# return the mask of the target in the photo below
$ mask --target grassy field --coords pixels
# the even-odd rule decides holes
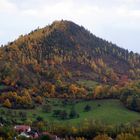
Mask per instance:
[[[82,121],[86,119],[90,119],[102,121],[105,123],[109,124],[113,124],[126,123],[134,121],[140,119],[140,113],[137,113],[129,110],[124,107],[120,102],[121,101],[115,100],[99,100],[97,101],[84,101],[80,102],[75,105],[76,111],[79,113],[80,117],[75,119],[67,120],[65,120],[65,122],[76,123]],[[92,108],[92,110],[88,112],[85,112],[84,109],[85,105],[89,104]],[[44,117],[44,119],[47,119],[47,116],[50,119],[56,119],[51,117],[53,115],[51,114],[45,114],[41,113],[42,117]],[[67,110],[70,110],[71,106],[70,105],[63,107]],[[100,103],[100,107],[99,105]]]
[[[36,109],[32,110],[16,110],[17,111],[16,112],[22,111],[27,113],[27,118],[32,121],[36,119],[39,116],[41,116],[44,120],[51,121],[61,122],[65,124],[69,123],[74,125],[83,121],[87,119],[88,120],[96,120],[101,121],[107,124],[109,124],[116,125],[116,124],[132,122],[138,120],[140,120],[140,113],[134,112],[127,109],[123,106],[119,100],[104,100],[86,101],[78,101],[75,105],[76,112],[81,116],[79,118],[64,120],[60,120],[57,118],[52,116],[52,114],[53,110],[60,109],[65,110],[69,113],[72,106],[72,105],[69,104],[64,106],[62,103],[62,100],[58,99],[49,99],[49,104],[51,104],[52,108],[52,109],[51,113],[44,113],[41,106],[38,106]],[[84,107],[87,105],[89,105],[91,106],[91,110],[87,112],[84,111]],[[15,110],[12,110],[14,112]],[[9,116],[10,118],[10,115]]]

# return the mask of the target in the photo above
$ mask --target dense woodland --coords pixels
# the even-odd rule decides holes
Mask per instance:
[[[118,89],[122,89],[124,86],[137,81],[140,77],[140,55],[121,48],[111,43],[99,38],[92,34],[82,26],[79,26],[72,22],[63,20],[61,21],[56,21],[50,25],[46,26],[45,28],[39,29],[39,28],[26,35],[22,35],[16,40],[5,45],[0,47],[0,82],[2,87],[0,90],[0,101],[5,107],[12,108],[34,108],[36,103],[42,103],[44,97],[58,97],[63,98],[67,97],[72,98],[120,98],[120,94]],[[93,80],[99,83],[97,87],[92,89],[89,89],[75,82],[80,79],[81,80],[86,79]],[[139,90],[132,96],[139,96]],[[124,104],[129,101],[127,99],[123,99]],[[125,105],[131,109],[130,105]],[[139,111],[139,107],[135,110]],[[133,92],[132,90],[129,92]]]

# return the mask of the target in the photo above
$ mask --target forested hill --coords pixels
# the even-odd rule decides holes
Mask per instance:
[[[121,80],[121,78],[125,76],[132,80],[140,78],[140,55],[121,48],[109,42],[97,37],[91,33],[83,27],[76,24],[72,22],[63,20],[61,21],[55,21],[50,25],[40,29],[39,28],[33,31],[26,35],[22,35],[16,40],[5,45],[0,48],[0,82],[9,85],[15,85],[23,87],[34,86],[40,85],[45,82],[49,82],[54,84],[67,83],[72,83],[79,79],[87,79],[96,81],[104,83],[116,83]]]

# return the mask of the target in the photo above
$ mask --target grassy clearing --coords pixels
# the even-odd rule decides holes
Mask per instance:
[[[96,82],[91,80],[78,80],[77,83],[88,88],[91,88],[92,89],[96,87],[99,83]]]
[[[88,120],[96,120],[101,121],[107,124],[111,124],[114,125],[122,123],[127,123],[132,122],[138,120],[140,120],[140,113],[134,112],[127,109],[123,106],[119,100],[103,100],[85,101],[77,101],[79,102],[75,104],[75,108],[77,112],[80,116],[79,118],[64,120],[59,120],[58,118],[52,117],[52,114],[53,110],[60,109],[65,110],[69,113],[72,106],[72,105],[69,104],[64,106],[62,103],[62,100],[58,99],[48,99],[48,100],[52,107],[52,109],[51,113],[44,113],[41,106],[38,106],[36,109],[32,110],[16,110],[17,112],[21,111],[27,113],[28,122],[29,120],[31,121],[35,120],[38,116],[41,116],[43,119],[48,121],[49,122],[53,121],[57,122],[61,122],[64,124],[70,123],[70,124],[74,125],[83,121],[87,119]],[[91,106],[91,111],[87,112],[84,111],[84,108],[87,104]],[[18,119],[20,118],[15,118],[19,121],[22,121]],[[12,111],[14,110],[9,110]],[[9,117],[10,119],[10,114]]]

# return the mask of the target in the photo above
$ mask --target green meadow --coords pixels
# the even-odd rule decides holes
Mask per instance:
[[[73,103],[66,103],[71,101],[66,101],[65,105],[64,102],[64,100],[60,99],[47,99],[46,101],[51,107],[51,109],[49,113],[43,111],[41,105],[32,110],[10,110],[3,108],[0,109],[0,115],[3,116],[5,115],[5,118],[10,119],[8,120],[12,119],[11,111],[12,112],[17,112],[14,114],[18,114],[19,112],[23,112],[26,114],[27,122],[36,120],[39,117],[49,122],[60,122],[64,124],[71,123],[69,124],[75,125],[83,121],[88,120],[93,120],[102,122],[106,124],[116,125],[119,124],[124,124],[140,120],[140,113],[128,110],[129,109],[125,108],[119,100],[110,99],[102,100],[92,100],[88,101],[84,100],[77,100]],[[54,109],[55,110],[65,110],[68,115],[70,111],[73,106],[78,115],[79,114],[80,115],[76,118],[70,119],[63,119],[63,120],[53,116]],[[21,123],[25,121],[18,117],[14,117],[14,120],[15,118],[17,122]],[[91,107],[90,111],[85,111],[84,109],[86,105],[88,105]],[[8,113],[9,111],[9,115],[2,113],[2,110],[7,110]]]

